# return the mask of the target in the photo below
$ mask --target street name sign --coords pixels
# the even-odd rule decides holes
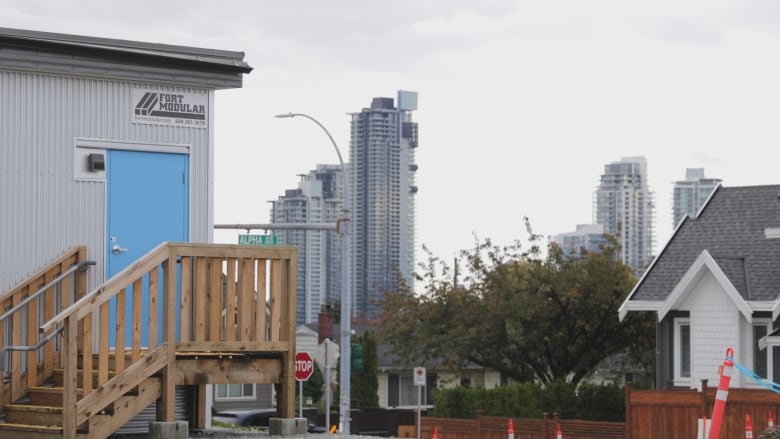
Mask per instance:
[[[277,245],[278,240],[276,235],[250,235],[252,234],[243,235],[239,234],[238,237],[238,244],[243,245]]]

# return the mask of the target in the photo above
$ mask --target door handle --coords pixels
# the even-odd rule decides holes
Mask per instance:
[[[114,244],[112,248],[112,253],[117,254],[125,252],[129,251],[127,250],[129,249],[121,247],[117,244]]]

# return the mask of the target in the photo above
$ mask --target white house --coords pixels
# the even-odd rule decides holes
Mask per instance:
[[[624,319],[629,312],[655,312],[658,322],[656,332],[657,354],[656,385],[659,389],[667,386],[699,388],[703,379],[709,380],[710,385],[718,385],[718,368],[724,360],[727,348],[734,348],[734,360],[770,380],[780,376],[780,360],[777,348],[759,349],[759,342],[775,329],[780,307],[780,238],[780,200],[780,185],[742,187],[717,187],[695,218],[687,217],[678,225],[669,241],[633,289],[619,310],[619,318]],[[731,380],[731,387],[750,387],[756,385],[747,377],[736,373]]]

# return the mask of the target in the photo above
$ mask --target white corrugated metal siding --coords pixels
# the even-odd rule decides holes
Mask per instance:
[[[208,118],[213,118],[213,90],[176,87],[170,85],[134,83],[117,80],[61,76],[28,72],[0,71],[0,292],[5,291],[74,245],[87,245],[89,257],[98,262],[90,277],[90,289],[103,279],[105,227],[105,183],[100,181],[76,181],[74,173],[74,152],[79,139],[107,141],[106,147],[111,148],[111,142],[141,143],[188,146],[190,150],[190,241],[207,242],[210,236],[211,221],[209,132],[214,124],[209,121],[206,128],[172,127],[132,123],[133,108],[132,91],[135,86],[166,91],[206,94],[210,102]]]

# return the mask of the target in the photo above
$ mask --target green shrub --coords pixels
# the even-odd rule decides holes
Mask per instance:
[[[581,384],[577,392],[580,403],[579,415],[579,419],[604,421],[621,422],[625,421],[625,393],[623,388],[615,384],[602,385],[588,384]]]
[[[555,382],[544,387],[533,383],[523,383],[486,390],[482,388],[469,389],[462,387],[446,389],[435,389],[433,395],[434,409],[430,412],[432,416],[465,419],[474,418],[478,410],[489,416],[532,418],[541,418],[543,411],[550,414],[559,413],[563,419],[575,419],[619,422],[624,420],[624,393],[622,388],[616,385],[604,385],[582,384],[578,387],[566,382]]]
[[[476,411],[473,396],[474,392],[461,386],[448,389],[434,389],[433,393],[434,409],[430,412],[432,416],[441,417],[466,419],[475,417]]]

